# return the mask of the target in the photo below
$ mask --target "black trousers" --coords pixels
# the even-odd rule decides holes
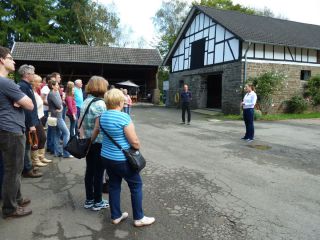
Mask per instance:
[[[188,124],[191,120],[191,114],[189,104],[190,106],[189,102],[183,102],[182,105],[182,122],[185,122],[185,113],[187,110],[188,120]]]
[[[102,199],[103,174],[105,169],[104,168],[102,163],[101,156],[100,156],[102,144],[100,143],[93,143],[91,146],[89,151],[86,157],[86,164],[85,179],[86,199],[89,200],[94,200],[95,203],[99,203]]]

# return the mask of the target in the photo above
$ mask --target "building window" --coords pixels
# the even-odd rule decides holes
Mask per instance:
[[[306,81],[310,79],[311,75],[311,71],[309,70],[301,70],[300,80],[305,80]]]

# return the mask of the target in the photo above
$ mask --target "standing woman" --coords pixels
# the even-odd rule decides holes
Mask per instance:
[[[92,76],[86,85],[85,90],[87,97],[83,103],[81,109],[80,117],[78,121],[78,126],[79,126],[86,110],[89,105],[89,110],[85,116],[80,131],[81,138],[88,138],[94,136],[92,143],[86,158],[85,184],[86,196],[86,200],[84,206],[84,208],[98,211],[109,206],[108,201],[102,199],[103,174],[104,170],[101,159],[102,134],[99,134],[99,119],[102,113],[106,110],[106,106],[103,97],[107,90],[109,84],[105,78],[98,76]]]
[[[257,100],[257,96],[255,92],[253,91],[255,90],[253,84],[250,83],[245,85],[245,91],[247,92],[243,99],[244,100],[240,103],[243,109],[243,117],[245,124],[246,128],[246,132],[244,137],[241,138],[251,143],[254,139],[254,108]]]
[[[71,137],[75,135],[76,134],[75,129],[76,122],[77,118],[77,112],[76,103],[74,97],[74,83],[70,81],[67,84],[66,92],[66,96],[65,100],[66,104],[68,111],[67,109],[66,115],[68,116],[70,123],[70,135]]]
[[[31,148],[31,157],[33,162],[35,166],[39,167],[46,166],[48,162],[49,163],[53,161],[52,160],[46,159],[45,156],[45,144],[47,139],[43,124],[45,118],[44,113],[44,102],[42,98],[38,93],[40,91],[38,91],[42,83],[42,78],[38,75],[34,75],[34,80],[33,78],[32,85],[33,89],[35,98],[37,105],[37,109],[38,117],[40,121],[39,125],[35,125],[38,142],[38,149],[35,149]]]
[[[50,113],[51,113],[51,117],[56,117],[57,119],[57,126],[53,127],[54,150],[54,156],[57,157],[62,157],[67,158],[72,157],[69,152],[64,149],[69,139],[70,135],[69,131],[62,117],[63,105],[61,97],[59,91],[59,85],[56,80],[50,80],[48,85],[51,91],[50,92],[47,99]],[[63,144],[63,146],[60,145],[60,138],[62,132]]]
[[[135,227],[140,227],[150,225],[156,221],[154,217],[145,217],[142,206],[142,180],[139,172],[133,171],[121,150],[103,133],[103,140],[101,154],[103,163],[109,176],[109,197],[112,223],[117,224],[128,217],[128,212],[121,212],[120,202],[121,186],[122,178],[127,182],[130,189],[134,223]],[[105,100],[108,110],[101,115],[100,124],[100,131],[102,132],[106,131],[123,149],[129,149],[131,145],[135,149],[140,149],[140,143],[133,124],[129,115],[121,111],[124,105],[124,95],[119,89],[111,89],[105,95]]]

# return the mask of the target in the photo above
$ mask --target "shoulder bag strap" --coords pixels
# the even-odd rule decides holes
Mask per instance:
[[[101,119],[100,117],[99,122],[100,127],[102,130],[107,136],[114,144],[115,145],[123,152],[124,150],[112,137],[108,134],[102,126],[101,123]]]
[[[95,98],[89,103],[88,107],[87,107],[85,112],[82,118],[79,127],[78,125],[78,129],[80,129],[82,125],[82,123],[84,119],[84,118],[88,111],[92,103],[97,101],[102,99],[100,98]]]

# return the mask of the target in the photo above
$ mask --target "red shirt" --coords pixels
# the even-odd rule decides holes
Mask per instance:
[[[68,108],[68,109],[66,114],[71,115],[76,115],[77,111],[76,104],[75,100],[73,96],[67,96],[65,100],[66,104],[66,105]]]

